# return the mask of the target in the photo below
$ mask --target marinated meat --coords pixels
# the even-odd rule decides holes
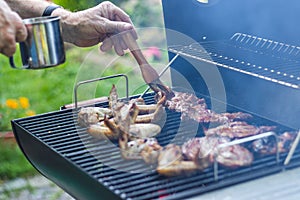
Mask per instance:
[[[278,136],[278,143],[276,141],[275,137],[267,137],[259,139],[254,141],[251,145],[253,152],[260,154],[274,154],[278,151],[277,150],[278,147],[278,150],[280,153],[289,151],[290,148],[297,135],[297,133],[295,132],[284,132],[284,133]],[[277,143],[277,147],[276,149],[276,143]]]
[[[253,156],[251,152],[247,149],[239,145],[233,145],[225,147],[219,148],[217,147],[220,145],[231,141],[227,137],[209,136],[204,136],[206,137],[195,138],[191,139],[182,145],[182,152],[184,156],[187,160],[192,160],[199,165],[207,167],[211,165],[214,161],[214,158],[220,164],[224,166],[233,168],[240,166],[246,166],[251,164],[253,160]]]
[[[228,147],[218,148],[218,150],[216,152],[216,161],[222,165],[227,167],[234,168],[239,167],[246,166],[250,165],[253,161],[253,155],[249,150],[244,147],[243,147],[240,145],[233,145]]]
[[[123,157],[126,159],[143,159],[146,163],[150,164],[152,163],[156,163],[159,155],[159,153],[162,148],[158,143],[156,139],[154,138],[147,138],[143,139],[136,139],[131,141],[127,143],[127,145],[126,149],[121,149]]]
[[[204,131],[207,136],[211,135],[226,136],[224,137],[235,138],[239,138],[246,137],[254,135],[265,132],[271,131],[275,129],[277,127],[273,126],[259,126],[261,127],[254,126],[242,121],[234,121],[236,122],[231,122],[227,124],[221,125],[217,127],[208,129],[209,130]]]
[[[207,108],[207,105],[204,98],[198,98],[196,95],[187,93],[179,92],[174,92],[175,96],[173,98],[169,99],[165,99],[165,105],[168,109],[173,110],[177,112],[181,112],[181,118],[184,119],[192,119],[200,123],[208,123],[212,122],[224,124],[235,120],[240,120],[247,119],[253,116],[249,115],[251,114],[241,113],[243,112],[231,113],[222,113],[220,114],[213,111]],[[163,95],[159,96],[158,94],[158,99],[163,99]]]
[[[220,144],[227,142],[229,142],[229,139],[224,137],[201,137],[197,138],[194,138],[188,141],[182,145],[182,153],[185,159],[193,161],[204,168],[208,167],[212,164],[214,160],[214,156],[215,148]]]
[[[190,175],[200,170],[204,169],[196,163],[192,161],[186,161],[184,160],[182,155],[181,148],[178,146],[174,144],[169,144],[161,151],[159,155],[158,160],[157,172],[162,175],[167,176],[189,175]]]

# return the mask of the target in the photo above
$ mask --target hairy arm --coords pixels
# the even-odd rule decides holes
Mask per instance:
[[[63,38],[65,42],[69,42],[81,47],[87,47],[102,43],[101,50],[106,51],[113,47],[118,55],[123,55],[128,46],[122,42],[122,38],[118,33],[127,31],[131,31],[136,40],[137,36],[130,18],[123,10],[110,2],[105,1],[92,8],[77,12],[71,12],[62,8],[58,8],[52,12],[52,16],[60,16],[61,20]],[[51,3],[44,0],[5,0],[12,10],[18,13],[22,18],[41,17],[47,6],[51,5]]]
[[[39,17],[42,16],[43,12],[47,6],[51,5],[51,3],[44,0],[5,0],[12,10],[16,12],[23,18]]]

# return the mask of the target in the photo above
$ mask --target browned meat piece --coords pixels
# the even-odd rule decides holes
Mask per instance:
[[[179,146],[173,144],[169,144],[161,151],[159,155],[158,160],[157,172],[162,175],[167,176],[188,175],[190,175],[194,173],[199,170],[202,170],[203,168],[192,161],[187,161],[183,160],[181,149]]]
[[[198,161],[199,159],[204,158],[211,156],[212,155],[209,155],[214,153],[214,149],[220,144],[227,143],[225,142],[230,142],[230,139],[225,137],[211,136],[208,136],[204,137],[199,137],[191,139],[186,142],[182,145],[182,152],[185,158],[188,160]]]
[[[80,126],[84,126],[84,127],[88,126],[92,124],[96,124],[99,122],[103,121],[105,116],[108,117],[112,117],[112,112],[110,109],[97,107],[84,107],[83,109],[82,107],[78,114],[78,122]]]
[[[225,113],[219,114],[207,108],[207,104],[203,98],[199,98],[195,95],[181,92],[174,92],[175,96],[173,98],[169,99],[165,99],[164,103],[167,108],[171,110],[173,110],[177,112],[181,112],[182,114],[181,118],[184,119],[192,119],[200,123],[208,123],[212,122],[224,124],[235,120],[240,120],[247,119],[253,116],[249,115],[251,114],[241,113],[243,112],[231,113]],[[158,96],[157,98],[161,100],[164,96]]]
[[[253,161],[253,155],[249,150],[244,147],[243,147],[240,145],[234,145],[226,147],[220,148],[219,148],[216,153],[216,161],[222,165],[227,167],[234,168],[239,167],[246,166],[250,165]]]
[[[189,140],[182,145],[182,153],[184,157],[188,160],[197,161],[199,157],[198,155],[200,151],[201,145],[201,138],[194,138]]]
[[[150,164],[152,163],[156,163],[158,159],[159,153],[162,148],[158,143],[156,139],[154,138],[147,138],[143,139],[136,139],[129,142],[127,144],[125,149],[121,149],[123,158],[128,160],[133,159],[143,159],[146,163]]]
[[[251,146],[252,146],[253,152],[260,154],[275,154],[277,150],[276,149],[276,141],[274,137],[266,137],[254,141]],[[278,150],[280,153],[289,151],[290,148],[297,135],[297,132],[284,132],[284,133],[278,136],[278,142],[277,146]]]
[[[118,102],[118,96],[117,91],[115,85],[113,85],[111,91],[110,89],[109,102],[109,108],[112,110],[113,114],[117,111],[115,110]]]
[[[254,135],[265,132],[271,131],[275,129],[277,127],[273,126],[264,126],[256,127],[258,126],[249,125],[248,123],[240,121],[234,121],[236,122],[231,122],[227,124],[221,125],[217,127],[213,128],[211,128],[205,131],[205,135],[209,136],[210,135],[214,135],[223,136],[231,138],[240,138]]]
[[[175,96],[169,100],[170,99],[165,99],[165,103],[164,101],[165,106],[171,110],[176,110],[174,111],[185,113],[189,112],[189,110],[193,109],[198,110],[202,110],[200,111],[207,109],[207,106],[204,99],[200,98],[199,98],[193,94],[191,94],[180,92],[174,92]],[[164,98],[162,97],[164,96],[160,97],[157,98],[161,99]]]
[[[152,123],[160,125],[162,127],[164,126],[166,121],[167,115],[165,109],[162,105],[156,105],[156,108],[153,113],[148,114],[138,115],[137,116],[134,121],[134,123]]]
[[[220,164],[227,167],[233,167],[246,166],[251,164],[253,160],[253,154],[245,148],[239,145],[234,145],[222,148],[218,148],[219,145],[225,143],[230,142],[229,138],[225,137],[211,136],[206,136],[199,138],[194,138],[188,141],[182,145],[182,152],[184,156],[187,160],[192,160],[198,164],[204,167],[210,166],[214,162],[214,158]]]

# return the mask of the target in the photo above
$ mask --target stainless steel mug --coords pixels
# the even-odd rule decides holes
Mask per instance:
[[[62,39],[60,23],[60,17],[53,17],[41,17],[25,19],[23,21],[26,27],[28,32],[28,36],[25,42],[20,42],[20,52],[22,60],[23,66],[21,67],[16,67],[13,57],[10,57],[10,64],[12,68],[29,69],[39,69],[51,67],[56,66],[65,62],[65,55],[64,44]]]

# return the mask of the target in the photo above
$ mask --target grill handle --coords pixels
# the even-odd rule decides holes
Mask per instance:
[[[100,98],[96,98],[84,101],[77,102],[77,106],[80,107],[91,105],[98,103],[103,103],[108,101],[108,97],[98,97]],[[75,103],[71,103],[73,104],[67,104],[63,106],[62,106],[61,110],[66,109],[76,108],[75,107]]]
[[[74,89],[74,94],[75,108],[77,111],[78,107],[78,90],[79,86],[90,83],[94,82],[99,81],[110,79],[121,77],[124,77],[126,82],[126,98],[128,101],[129,97],[129,90],[128,77],[124,74],[118,74],[116,75],[115,75],[103,77],[98,78],[89,80],[83,81],[77,83]]]

